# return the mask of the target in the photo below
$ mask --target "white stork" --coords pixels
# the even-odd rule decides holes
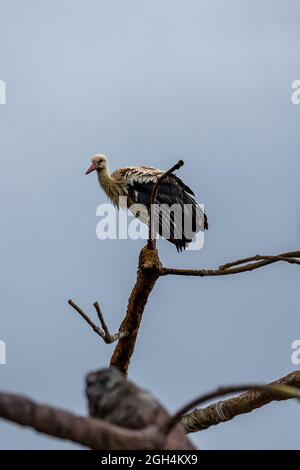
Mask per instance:
[[[154,224],[156,233],[162,236],[175,245],[178,251],[185,249],[192,240],[194,235],[199,231],[203,231],[208,228],[207,216],[195,200],[193,191],[176,176],[170,173],[162,182],[159,186],[156,201],[157,206],[154,211]],[[149,225],[149,213],[153,188],[158,179],[164,172],[156,168],[144,166],[128,167],[117,170],[110,174],[107,156],[100,154],[96,154],[92,159],[92,163],[86,172],[86,174],[97,171],[99,183],[102,188],[114,205],[120,208],[120,197],[126,197],[127,207],[131,212],[143,222]],[[174,204],[177,209],[173,211]],[[135,209],[139,204],[139,210]],[[145,208],[144,212],[140,206]]]

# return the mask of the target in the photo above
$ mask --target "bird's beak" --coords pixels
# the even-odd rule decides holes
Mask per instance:
[[[85,173],[86,175],[97,169],[97,163],[92,163],[92,164]]]

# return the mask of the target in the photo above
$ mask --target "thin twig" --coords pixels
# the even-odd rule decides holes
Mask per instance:
[[[97,302],[93,303],[95,308],[102,326],[103,330],[94,323],[90,318],[72,299],[68,300],[69,305],[73,307],[79,314],[90,326],[93,330],[95,332],[104,340],[106,344],[110,344],[114,342],[120,340],[118,339],[123,338],[128,335],[127,331],[122,330],[114,334],[110,334],[102,314],[99,306]]]
[[[180,159],[177,163],[159,177],[153,188],[150,201],[150,212],[149,225],[148,248],[150,249],[154,249],[156,245],[155,234],[153,237],[154,231],[154,227],[152,227],[153,223],[154,217],[155,204],[160,184],[162,183],[165,178],[175,171],[179,169],[184,165],[184,161]]]
[[[69,299],[68,302],[69,305],[73,307],[86,322],[90,325],[94,332],[95,332],[104,339],[104,336],[102,331],[85,313],[73,300]]]
[[[168,422],[163,424],[161,430],[162,433],[167,436],[171,432],[174,427],[189,410],[217,397],[223,396],[234,393],[252,390],[255,391],[267,392],[276,399],[293,398],[300,399],[300,390],[297,388],[292,386],[279,384],[270,385],[252,384],[244,385],[221,387],[211,392],[202,395],[193,400],[179,410]]]
[[[110,334],[105,321],[99,305],[98,302],[96,302],[93,304],[98,316],[100,322],[106,336],[109,337],[110,335]]]
[[[292,258],[296,258],[300,257],[300,251],[295,251],[291,252],[283,253],[277,256],[269,256],[257,255],[247,258],[236,260],[232,262],[223,265],[219,267],[220,270],[224,270],[236,266],[243,264],[261,260],[266,259],[277,258],[279,262],[281,260],[291,262],[296,262],[288,259]]]

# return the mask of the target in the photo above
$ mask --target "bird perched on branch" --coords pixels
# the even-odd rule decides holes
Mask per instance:
[[[205,213],[195,200],[193,191],[173,174],[168,174],[159,186],[155,201],[155,206],[153,210],[154,218],[154,228],[155,232],[174,244],[179,252],[185,249],[197,232],[206,230],[208,226],[207,217]],[[122,207],[126,197],[126,207],[142,222],[149,226],[151,198],[155,184],[164,173],[164,171],[151,167],[145,166],[128,167],[117,170],[110,174],[107,157],[101,154],[93,156],[91,166],[87,169],[86,174],[97,171],[98,179],[100,185],[111,201],[118,208]]]

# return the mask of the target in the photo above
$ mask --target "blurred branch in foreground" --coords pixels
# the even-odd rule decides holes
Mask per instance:
[[[30,427],[41,433],[70,441],[95,450],[128,450],[149,449],[190,450],[195,449],[184,432],[194,432],[230,419],[239,414],[247,413],[270,402],[300,397],[300,370],[267,385],[259,385],[255,384],[224,387],[200,396],[185,406],[171,417],[153,395],[130,382],[116,369],[110,368],[90,373],[87,377],[86,393],[91,417],[81,417],[64,410],[37,403],[23,396],[0,392],[0,417],[24,426]],[[248,391],[237,397],[213,404],[209,407],[186,415],[187,410],[214,398],[247,389]]]

